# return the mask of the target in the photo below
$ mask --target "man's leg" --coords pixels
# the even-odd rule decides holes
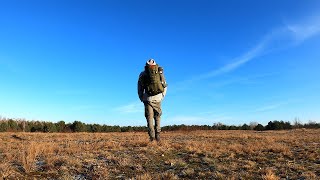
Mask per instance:
[[[155,124],[155,137],[158,142],[160,141],[160,137],[161,127],[160,125],[162,112],[161,107],[161,102],[157,103],[153,103],[154,114]]]
[[[161,116],[156,116],[155,119],[155,129],[156,133],[155,131],[155,137],[157,141],[160,141],[160,137],[161,127],[160,126]]]
[[[153,120],[154,116],[154,114],[152,106],[147,102],[144,103],[145,109],[145,115],[147,122],[148,132],[150,140],[151,141],[153,141],[155,138],[155,133]]]

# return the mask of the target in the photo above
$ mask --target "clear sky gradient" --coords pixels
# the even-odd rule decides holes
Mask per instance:
[[[152,57],[162,66],[169,85],[167,95],[163,103],[163,116],[162,125],[183,124],[211,124],[219,122],[236,125],[253,122],[264,124],[271,120],[293,121],[296,116],[303,122],[313,121],[320,122],[320,0],[266,0],[262,1],[244,0],[240,1],[232,0],[215,1],[211,0],[176,0],[146,1],[116,0],[112,1],[82,0],[31,0],[27,1],[5,0],[0,2],[0,115],[4,117],[57,122],[61,120],[68,122],[78,120],[87,123],[95,123],[113,125],[146,125],[143,109],[137,95],[137,79],[147,60]]]

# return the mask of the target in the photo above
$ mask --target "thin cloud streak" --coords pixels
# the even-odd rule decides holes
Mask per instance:
[[[262,107],[259,108],[254,111],[255,112],[262,112],[271,111],[278,108],[284,104],[278,103],[280,104],[275,104],[269,105]]]
[[[271,31],[262,38],[263,39],[259,42],[251,49],[242,55],[233,59],[231,62],[217,69],[211,71],[207,73],[195,76],[191,78],[180,83],[177,83],[175,89],[179,90],[184,88],[183,84],[190,84],[196,81],[211,78],[231,72],[245,65],[256,58],[273,52],[278,51],[289,48],[289,47],[296,46],[302,43],[306,40],[319,34],[320,32],[320,16],[310,19],[309,23],[290,25],[285,25],[285,26]]]
[[[285,102],[281,102],[275,103],[268,105],[258,108],[252,112],[258,113],[261,112],[265,112],[274,110],[281,107],[291,103],[295,101],[296,100],[292,100]]]
[[[299,25],[297,24],[287,24],[286,28],[293,33],[294,37],[295,38],[297,42],[302,42],[310,38],[319,34],[320,32],[320,15],[318,16],[314,16],[308,20],[306,21],[308,22]]]
[[[289,100],[286,100],[278,102],[271,103],[268,105],[267,105],[257,108],[253,111],[251,112],[255,113],[258,112],[262,112],[271,111],[284,106],[291,104],[295,104],[301,102],[303,102],[306,97],[302,98],[302,97],[298,98],[286,98]]]
[[[263,51],[265,47],[266,43],[265,41],[262,41],[255,47],[243,55],[235,59],[230,63],[218,69],[212,71],[206,74],[199,76],[198,79],[205,79],[209,78],[223,74],[227,73],[234,70],[247,63],[256,57],[260,55]]]
[[[216,81],[212,83],[209,84],[209,87],[215,89],[220,88],[231,85],[236,84],[256,84],[261,82],[257,80],[260,79],[262,79],[268,77],[274,76],[280,73],[264,73],[266,74],[261,74],[253,76],[243,77],[237,77],[229,79],[227,79],[223,81]]]
[[[278,50],[285,49],[294,45],[296,46],[304,42],[304,41],[317,35],[320,33],[320,18],[317,18],[309,24],[292,25],[288,25],[285,27],[277,29],[272,31],[268,34],[253,48],[244,54],[237,58],[236,58],[230,63],[222,67],[212,71],[206,74],[198,76],[198,79],[205,79],[217,76],[223,74],[228,73],[237,69],[251,61],[260,56],[265,55]]]

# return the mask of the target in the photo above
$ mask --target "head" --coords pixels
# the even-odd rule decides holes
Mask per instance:
[[[156,63],[154,59],[149,59],[146,63],[146,65],[156,65]]]

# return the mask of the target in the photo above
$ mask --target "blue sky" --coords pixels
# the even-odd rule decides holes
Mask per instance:
[[[79,120],[86,123],[94,123],[114,125],[146,125],[142,106],[137,95],[137,79],[147,59],[153,58],[162,66],[169,85],[167,95],[162,104],[163,108],[162,125],[181,124],[211,124],[219,122],[238,125],[244,123],[257,122],[264,124],[271,120],[292,121],[296,116],[303,122],[313,121],[320,122],[320,70],[320,2],[316,0],[253,1],[249,0],[237,1],[233,0],[221,1],[202,0],[194,1],[189,0],[167,1],[135,1],[123,0],[111,1],[57,0],[37,1],[33,0],[25,1],[0,1],[0,115],[4,117],[51,121],[55,122],[61,120],[68,122]]]

